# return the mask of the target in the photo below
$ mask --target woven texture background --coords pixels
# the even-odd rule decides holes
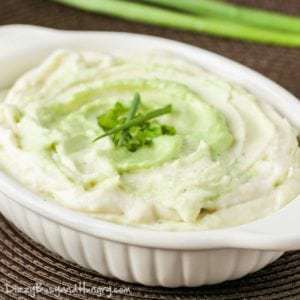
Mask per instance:
[[[188,299],[210,300],[229,299],[300,299],[300,252],[287,253],[279,260],[263,270],[240,280],[225,283],[220,285],[188,289],[176,289],[150,288],[121,282],[104,278],[91,271],[83,269],[65,261],[36,244],[13,227],[0,214],[0,299],[96,299]],[[300,49],[291,49],[253,44],[210,37],[203,35],[174,30],[136,24],[83,12],[43,0],[0,0],[0,25],[11,24],[31,24],[62,29],[124,31],[156,35],[181,41],[201,47],[216,52],[240,62],[262,73],[277,82],[295,95],[300,99]],[[231,2],[270,9],[300,16],[300,0],[231,0]],[[76,290],[76,284],[85,288],[85,292]],[[20,288],[18,292],[13,289],[14,285]],[[39,286],[43,286],[43,293],[39,292]],[[56,287],[59,291],[50,291]]]

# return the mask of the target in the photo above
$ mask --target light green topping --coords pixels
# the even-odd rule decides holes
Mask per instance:
[[[93,140],[94,142],[107,136],[111,136],[114,143],[117,147],[125,146],[128,151],[133,152],[137,151],[140,148],[146,146],[151,146],[153,143],[153,139],[162,135],[172,135],[176,134],[176,129],[172,126],[159,124],[156,120],[154,122],[153,119],[166,114],[171,113],[172,109],[171,105],[168,105],[162,108],[139,114],[135,116],[140,105],[140,95],[136,93],[129,109],[126,108],[118,101],[113,108],[104,114],[98,117],[98,123],[103,129],[105,133]],[[127,118],[125,115],[127,112]]]

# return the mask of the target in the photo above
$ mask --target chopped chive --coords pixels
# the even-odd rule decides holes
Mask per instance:
[[[134,98],[131,105],[129,112],[126,119],[125,124],[126,124],[132,120],[135,117],[136,113],[137,112],[141,102],[141,98],[139,93],[135,93]],[[121,132],[121,136],[119,142],[118,141],[118,146],[122,146],[124,142],[126,133],[125,130],[122,130]]]
[[[100,139],[111,135],[121,131],[124,130],[131,128],[131,127],[140,125],[154,118],[167,114],[171,113],[172,109],[172,105],[167,105],[165,107],[151,111],[142,115],[138,116],[135,118],[129,121],[124,124],[114,128],[108,131],[102,135],[94,139],[93,142],[95,142]]]

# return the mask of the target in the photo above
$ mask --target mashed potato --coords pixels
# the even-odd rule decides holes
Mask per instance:
[[[298,132],[271,107],[258,101],[255,97],[240,87],[230,84],[192,64],[172,55],[159,54],[136,58],[115,57],[98,53],[83,53],[61,50],[54,53],[39,66],[21,77],[9,91],[1,94],[0,127],[0,164],[4,170],[23,184],[49,201],[54,201],[66,207],[86,213],[96,217],[115,222],[161,229],[206,229],[219,228],[243,224],[268,215],[284,206],[300,194],[300,154],[297,138]],[[95,138],[104,132],[97,122],[98,117],[110,109],[119,101],[128,106],[135,92],[139,92],[146,108],[153,109],[169,104],[173,107],[172,113],[159,117],[158,120],[176,128],[176,135],[156,137],[151,146],[142,148],[135,152],[130,152],[125,149],[117,149],[109,136],[94,142]]]

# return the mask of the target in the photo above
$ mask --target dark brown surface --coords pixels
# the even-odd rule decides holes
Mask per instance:
[[[201,299],[214,300],[225,299],[300,299],[300,252],[295,252],[284,255],[281,259],[265,269],[243,279],[214,286],[189,289],[174,289],[150,288],[122,283],[115,280],[108,280],[92,272],[66,262],[37,245],[19,232],[0,217],[0,299],[31,299],[23,293],[5,293],[5,284],[14,285],[21,287],[33,287],[36,282],[41,282],[44,287],[72,287],[77,284],[86,282],[86,287],[96,286],[103,287],[124,287],[130,289],[122,294],[113,293],[111,299]],[[82,12],[43,0],[0,0],[0,25],[19,23],[20,24],[32,24],[63,29],[124,31],[151,34],[182,41],[216,52],[240,62],[264,74],[279,83],[300,98],[300,49],[291,49],[253,44],[208,37],[208,36],[126,22],[110,18]],[[285,12],[296,15],[300,15],[300,0],[234,0],[235,3],[252,5]],[[66,295],[62,294],[57,298],[57,294],[47,295],[38,293],[35,297],[30,297],[37,299],[90,299],[109,298],[111,292],[107,291],[102,297],[97,297],[90,294]]]
[[[216,52],[240,62],[266,75],[280,84],[299,97],[300,97],[300,49],[289,49],[277,47],[259,45],[234,41],[225,40],[220,38],[211,38],[204,35],[197,34],[168,29],[163,29],[153,26],[149,26],[122,21],[89,13],[83,12],[44,0],[0,0],[0,25],[16,23],[32,24],[57,28],[61,29],[82,30],[97,30],[124,31],[151,34],[182,41],[191,44]],[[254,6],[256,2],[261,7],[287,12],[287,13],[300,15],[300,0],[235,0],[230,2],[242,3]]]
[[[111,297],[113,299],[159,299],[163,300],[170,299],[229,300],[239,300],[300,299],[300,251],[286,254],[276,262],[264,269],[242,279],[217,285],[197,288],[185,288],[177,289],[155,288],[125,283],[115,280],[105,278],[92,271],[87,270],[65,261],[56,255],[46,250],[21,233],[0,216],[0,299],[18,299],[22,296],[27,300],[29,292],[33,293],[37,282],[46,290],[57,286],[62,292],[56,299],[103,299]],[[62,291],[63,287],[73,289],[75,284],[86,287],[86,294],[78,291],[71,295]],[[46,296],[45,293],[37,293],[36,299],[55,299],[57,293]],[[108,289],[97,294],[89,293],[88,289],[97,287]],[[15,286],[22,289],[18,293],[14,290]],[[114,292],[114,287],[120,290]],[[29,290],[25,290],[26,286]]]

